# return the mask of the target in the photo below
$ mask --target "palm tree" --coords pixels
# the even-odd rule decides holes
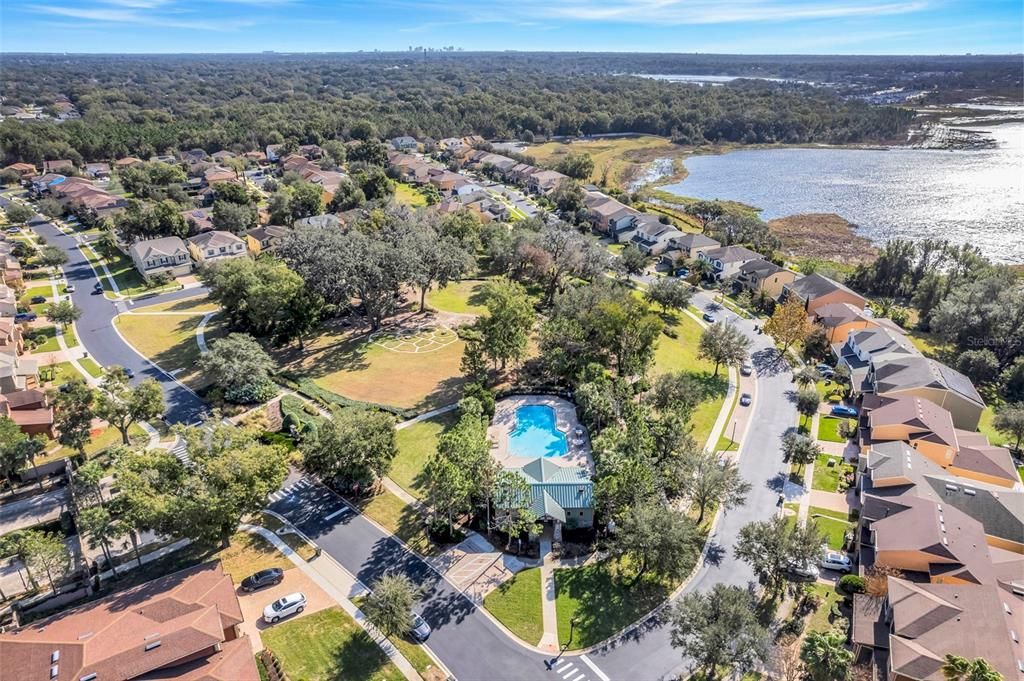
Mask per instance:
[[[820,374],[813,367],[805,366],[794,377],[798,386],[803,387],[812,386],[818,382],[821,378]]]
[[[823,632],[812,631],[806,637],[801,648],[800,656],[806,667],[809,674],[814,681],[846,681],[849,677],[854,653],[845,646],[845,635],[837,630]]]
[[[960,656],[947,654],[942,669],[944,677],[947,681],[1002,681],[1004,677],[982,658],[976,658],[972,661]]]

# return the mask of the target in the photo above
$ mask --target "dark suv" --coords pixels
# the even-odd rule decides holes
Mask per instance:
[[[244,579],[241,584],[242,591],[251,592],[264,587],[280,584],[283,579],[283,570],[279,568],[270,568],[258,572]]]

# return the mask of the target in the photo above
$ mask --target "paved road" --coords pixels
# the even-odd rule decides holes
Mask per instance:
[[[76,324],[79,340],[91,356],[102,365],[119,365],[134,371],[136,383],[145,378],[155,378],[161,386],[167,407],[165,418],[170,423],[193,423],[201,420],[207,409],[205,403],[196,395],[131,348],[114,329],[113,320],[117,313],[130,308],[125,302],[114,302],[101,295],[93,295],[93,288],[98,279],[82,253],[76,246],[75,237],[65,234],[40,215],[30,224],[34,231],[45,238],[48,244],[58,246],[67,253],[69,259],[63,268],[68,282],[75,285],[77,291],[71,295],[74,304],[82,309],[82,316]],[[202,289],[188,289],[158,295],[139,302],[139,305],[151,304],[199,295]],[[0,206],[6,206],[10,201],[0,197]]]

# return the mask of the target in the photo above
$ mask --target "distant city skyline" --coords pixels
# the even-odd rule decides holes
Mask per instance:
[[[449,0],[159,0],[30,0],[4,3],[0,9],[0,40],[3,52],[145,53],[402,51],[419,46],[434,48],[450,46],[468,51],[518,50],[537,51],[687,52],[757,54],[1003,54],[1024,52],[1024,4],[1019,0],[603,0],[494,0],[484,3]]]

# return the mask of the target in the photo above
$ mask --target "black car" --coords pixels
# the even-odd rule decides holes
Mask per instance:
[[[33,312],[22,312],[15,315],[15,321],[19,323],[24,322],[29,322],[37,320],[37,314]]]
[[[30,300],[30,304],[40,304],[46,302],[46,296],[36,295],[38,296],[33,296]]]
[[[102,294],[104,290],[102,284],[98,282],[96,283],[95,283],[92,290],[93,294]]]
[[[241,584],[242,591],[251,592],[264,587],[280,584],[283,579],[283,570],[279,568],[269,568],[258,572],[244,579]]]

